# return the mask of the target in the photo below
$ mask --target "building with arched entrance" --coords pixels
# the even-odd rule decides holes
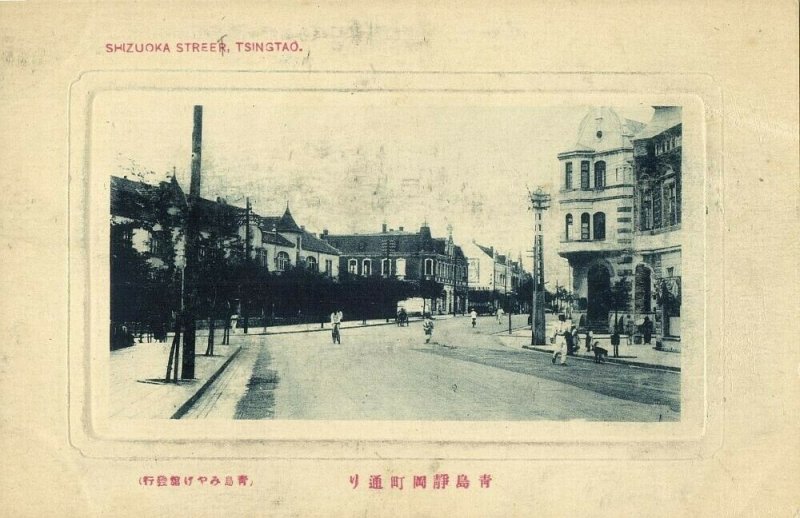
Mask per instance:
[[[608,331],[609,312],[613,310],[611,293],[615,282],[632,274],[633,252],[633,213],[634,207],[633,136],[644,128],[644,124],[620,117],[611,107],[596,107],[590,109],[580,124],[576,141],[572,147],[558,155],[562,180],[557,200],[563,224],[558,254],[567,259],[572,271],[574,305],[572,319],[598,331]]]
[[[558,199],[563,224],[558,254],[568,260],[572,275],[572,288],[575,301],[572,320],[596,331],[610,332],[616,317],[630,315],[637,329],[647,317],[653,324],[654,345],[680,349],[681,265],[681,185],[682,157],[680,108],[655,106],[651,121],[646,125],[619,117],[612,108],[605,107],[591,108],[579,126],[576,145],[558,155],[563,179]]]

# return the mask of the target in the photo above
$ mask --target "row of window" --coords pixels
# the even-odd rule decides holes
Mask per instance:
[[[390,275],[402,276],[406,276],[406,264],[405,259],[401,258],[394,260],[385,258],[380,261],[381,267],[381,274],[385,276],[392,276]],[[372,260],[367,258],[361,261],[361,268],[359,272],[359,263],[358,259],[352,258],[348,260],[348,273],[355,275],[360,274],[364,276],[372,275]]]
[[[681,136],[674,135],[660,141],[656,142],[655,147],[655,154],[659,155],[681,146]]]
[[[602,212],[597,212],[592,215],[588,213],[582,213],[580,217],[580,240],[585,241],[592,240],[604,240],[606,237],[606,227],[605,214]],[[565,240],[570,241],[575,239],[573,227],[573,215],[568,213],[565,217]]]
[[[594,165],[594,180],[593,189],[603,189],[606,184],[606,163],[603,161],[597,161]],[[580,174],[580,188],[583,190],[590,190],[590,161],[581,161],[580,164],[581,169]],[[573,189],[573,162],[565,162],[565,176],[564,187],[567,191]]]
[[[393,259],[385,258],[380,260],[381,275],[388,276],[406,276],[406,260],[402,258]],[[448,279],[452,278],[453,272],[453,265],[448,263],[440,262],[436,262],[431,258],[426,258],[424,262],[424,275],[429,276],[433,276],[435,271],[438,276]],[[365,258],[360,261],[355,258],[349,258],[347,264],[347,269],[350,274],[368,276],[373,274],[373,259]],[[457,266],[456,272],[462,280],[464,277],[464,270],[463,266]]]
[[[670,178],[662,182],[658,182],[653,186],[645,180],[638,192],[639,212],[638,230],[650,230],[673,226],[679,224],[681,220],[680,183],[674,178]]]

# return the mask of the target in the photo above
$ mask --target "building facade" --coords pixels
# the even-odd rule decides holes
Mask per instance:
[[[592,108],[579,126],[577,143],[573,148],[558,155],[562,177],[558,203],[563,218],[559,254],[568,260],[572,276],[572,288],[576,303],[572,320],[599,331],[610,331],[615,317],[629,314],[638,327],[646,318],[654,323],[654,332],[661,340],[679,343],[680,329],[680,242],[682,154],[681,137],[681,113],[679,107],[655,107],[652,119],[647,125],[621,118],[610,107]]]
[[[390,277],[419,284],[423,281],[435,281],[443,286],[444,296],[434,299],[432,310],[439,313],[466,312],[468,264],[461,248],[454,244],[451,233],[447,238],[433,238],[427,224],[422,225],[417,232],[410,232],[401,227],[397,230],[387,228],[384,223],[381,232],[364,234],[329,234],[327,230],[323,231],[323,239],[340,252],[339,269],[349,275]]]
[[[647,315],[655,324],[656,335],[663,336],[665,347],[680,348],[681,270],[681,197],[683,164],[681,107],[655,105],[652,119],[644,130],[634,138],[634,170],[635,178],[634,221],[635,225],[634,244],[633,298],[632,308],[638,320]]]
[[[508,255],[502,255],[493,247],[482,246],[473,241],[464,247],[464,251],[468,264],[468,277],[469,305],[482,313],[488,313],[496,311],[501,306],[507,311],[519,311],[520,302],[517,297],[517,292],[525,277],[525,273],[521,265],[521,261],[515,261]]]
[[[572,275],[572,289],[576,302],[573,312],[573,320],[585,326],[603,330],[608,330],[609,315],[612,308],[610,292],[614,283],[633,274],[633,261],[634,205],[633,136],[644,128],[642,123],[622,118],[610,107],[591,108],[580,124],[575,145],[558,155],[562,181],[557,200],[562,219],[558,254],[568,260]]]
[[[215,238],[222,242],[228,256],[249,247],[250,259],[270,271],[278,273],[292,267],[304,267],[336,279],[339,273],[339,251],[295,222],[288,205],[282,216],[262,216],[244,208],[229,204],[219,197],[216,201],[198,198],[198,209],[201,240]],[[111,176],[111,244],[129,242],[137,252],[145,254],[149,263],[155,267],[165,267],[168,261],[174,261],[176,266],[182,266],[185,235],[182,226],[187,208],[186,196],[175,179],[155,185]]]

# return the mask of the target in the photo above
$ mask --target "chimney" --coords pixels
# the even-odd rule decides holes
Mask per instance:
[[[202,132],[202,115],[203,107],[200,105],[194,105],[194,125],[192,135],[192,151],[191,170],[190,197],[200,197],[201,172],[201,154]]]
[[[404,231],[404,227],[403,226],[399,226],[399,231],[402,232]]]
[[[328,236],[329,232],[328,229],[323,229],[323,231],[322,235],[324,236]]]
[[[387,232],[387,225],[385,222],[382,226],[382,232],[385,233]]]

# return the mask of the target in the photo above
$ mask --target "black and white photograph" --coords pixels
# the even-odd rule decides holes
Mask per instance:
[[[682,324],[682,107],[639,101],[526,105],[512,101],[463,104],[443,93],[411,96],[345,92],[323,93],[129,92],[98,93],[92,105],[91,173],[107,179],[109,218],[108,412],[110,419],[465,421],[561,421],[670,422],[681,421],[681,382]]]

